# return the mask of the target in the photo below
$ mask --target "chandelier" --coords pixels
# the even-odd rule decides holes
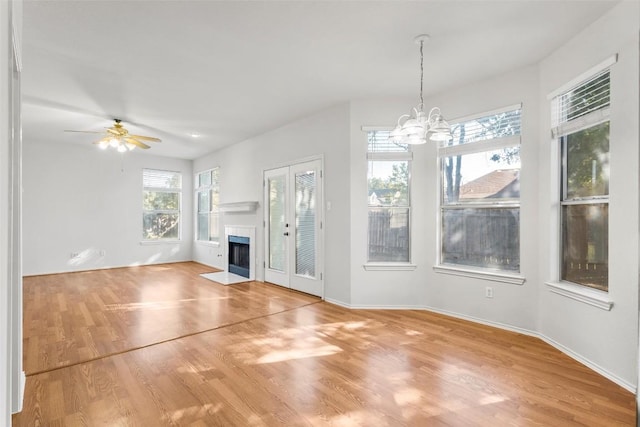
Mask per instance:
[[[444,119],[439,108],[435,107],[430,110],[428,114],[424,112],[423,90],[424,70],[423,65],[424,61],[423,48],[425,42],[429,40],[429,35],[424,34],[415,37],[414,42],[420,46],[420,87],[419,104],[411,110],[411,114],[405,114],[399,117],[397,125],[391,132],[389,137],[392,142],[406,144],[423,144],[427,142],[427,135],[431,141],[447,141],[452,138],[450,126]]]

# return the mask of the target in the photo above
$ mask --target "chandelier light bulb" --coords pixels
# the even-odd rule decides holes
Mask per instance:
[[[428,115],[424,112],[423,90],[424,72],[424,60],[423,49],[424,43],[428,41],[430,36],[426,34],[416,36],[414,40],[420,47],[420,81],[419,104],[411,110],[411,114],[402,115],[398,120],[398,124],[390,133],[389,138],[392,142],[397,143],[417,145],[426,143],[427,139],[427,134],[431,134],[429,138],[434,141],[446,141],[451,139],[451,132],[449,124],[443,119],[439,108],[435,107],[431,109]]]

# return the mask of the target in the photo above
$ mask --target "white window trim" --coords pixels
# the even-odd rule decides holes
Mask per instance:
[[[164,239],[159,239],[157,240],[144,240],[140,241],[140,245],[159,245],[168,244],[173,245],[182,243],[181,240],[171,239],[162,240]]]
[[[167,244],[180,243],[182,239],[183,214],[182,210],[183,196],[183,189],[182,185],[183,175],[181,171],[177,171],[161,169],[143,168],[142,171],[144,181],[144,170],[168,172],[179,174],[180,178],[180,187],[174,189],[151,187],[142,186],[143,198],[145,191],[149,191],[171,193],[178,193],[179,199],[179,208],[176,210],[148,210],[142,209],[142,215],[146,212],[171,213],[178,213],[178,238],[166,239],[140,239],[140,245],[157,244]]]
[[[489,151],[521,145],[521,135],[511,136],[499,138],[495,138],[486,140],[444,147],[440,147],[438,150],[439,157],[447,157],[459,155],[472,154],[479,152]]]
[[[594,66],[570,80],[566,83],[551,92],[547,96],[547,100],[551,101],[558,96],[565,93],[581,83],[609,68],[617,62],[618,54],[616,53]]]
[[[518,285],[522,285],[526,280],[525,276],[518,273],[512,273],[463,265],[441,263],[442,253],[442,214],[443,210],[442,197],[442,158],[457,155],[461,155],[517,146],[521,146],[521,135],[496,138],[464,144],[442,147],[438,147],[437,154],[437,166],[438,170],[437,181],[438,190],[436,194],[438,211],[436,225],[437,229],[436,236],[436,244],[437,264],[432,267],[436,273],[487,280]],[[522,111],[523,103],[513,105],[455,119],[451,123],[465,122],[518,109]],[[514,207],[521,208],[521,203],[519,199],[517,202],[511,201],[499,202],[490,206],[498,207]],[[443,209],[488,207],[486,204],[477,204],[469,203],[462,205],[449,205]]]
[[[212,241],[208,241],[196,240],[195,243],[199,245],[210,247],[220,247],[220,243],[218,242]]]
[[[475,269],[467,267],[460,267],[456,265],[449,264],[433,265],[433,269],[436,273],[467,277],[484,280],[519,285],[523,285],[526,280],[524,276],[517,274],[510,274],[505,272],[489,270],[490,269]]]
[[[409,202],[408,206],[397,206],[397,208],[407,208],[409,212],[408,226],[409,228],[409,261],[387,262],[368,261],[363,264],[363,268],[367,271],[411,271],[416,269],[418,266],[412,263],[413,252],[412,249],[413,244],[412,205],[412,190],[413,192],[411,167],[413,166],[413,152],[410,146],[408,152],[370,152],[367,150],[366,162],[373,161],[407,161],[409,169],[409,191],[408,198]],[[377,126],[366,126],[362,125],[361,129],[366,135],[372,131],[392,131],[393,127]],[[367,215],[368,215],[370,206],[366,205]],[[366,252],[368,252],[368,242],[366,245]],[[368,253],[365,253],[365,259],[368,258]],[[394,206],[383,206],[389,208],[394,208]],[[369,232],[367,224],[367,234]]]
[[[194,228],[194,242],[200,245],[211,247],[220,247],[220,241],[222,237],[219,229],[218,232],[218,241],[202,240],[198,240],[198,217],[199,213],[198,208],[198,193],[204,189],[212,190],[213,186],[213,182],[210,186],[201,187],[199,186],[198,179],[200,174],[208,172],[212,173],[214,170],[218,170],[218,177],[221,167],[217,166],[212,168],[203,170],[195,173],[194,176]],[[218,205],[219,213],[221,213],[220,202]],[[219,190],[219,178],[218,180],[218,192]],[[212,214],[210,210],[208,214]]]
[[[585,303],[604,310],[610,311],[614,304],[614,302],[606,292],[585,286],[563,281],[551,281],[549,282],[545,282],[550,292],[570,298],[580,302]]]
[[[575,199],[562,200],[563,158],[561,138],[568,134],[578,132],[587,128],[595,126],[610,120],[610,105],[568,122],[564,122],[552,127],[550,134],[551,156],[551,165],[557,165],[551,169],[549,197],[551,212],[555,220],[550,231],[551,243],[550,258],[551,262],[549,273],[552,280],[545,282],[549,291],[604,310],[610,311],[614,303],[608,292],[602,291],[592,287],[562,280],[561,276],[562,238],[562,223],[561,218],[562,206],[576,204],[599,203],[609,203],[609,195]],[[605,71],[617,62],[618,54],[615,54],[579,75],[547,95],[548,104],[552,115],[556,98],[575,88],[584,82]]]
[[[368,262],[363,265],[364,270],[369,271],[412,271],[416,269],[417,265],[410,262],[407,263],[403,262]]]
[[[508,106],[494,109],[457,118],[448,121],[453,124],[471,121],[476,119],[499,114],[519,109],[522,110],[523,103],[518,103]]]

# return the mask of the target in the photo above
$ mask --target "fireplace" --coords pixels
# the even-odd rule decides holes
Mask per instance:
[[[202,274],[203,277],[223,285],[230,285],[255,280],[256,268],[256,232],[254,226],[233,225],[235,226],[225,226],[225,239],[222,241],[227,243],[223,248],[225,252],[224,261],[224,271]]]
[[[245,236],[229,235],[228,238],[228,272],[244,277],[249,278],[250,276],[250,238]]]

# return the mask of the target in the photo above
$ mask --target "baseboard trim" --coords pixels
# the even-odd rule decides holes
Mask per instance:
[[[405,310],[422,310],[436,313],[480,324],[529,336],[540,339],[563,353],[632,393],[637,395],[638,387],[621,378],[602,367],[554,340],[541,333],[524,328],[484,319],[437,308],[428,306],[383,306],[353,305],[327,298],[325,301],[348,309],[382,309]]]
[[[21,412],[23,408],[24,394],[25,393],[26,377],[25,371],[21,371],[20,379],[19,394],[17,402],[12,401],[12,406],[11,410],[13,414]]]
[[[173,261],[164,261],[152,263],[142,264],[119,265],[103,266],[96,267],[92,268],[73,270],[66,270],[50,272],[34,273],[28,274],[24,274],[23,277],[34,277],[54,275],[74,273],[80,273],[94,271],[114,269],[130,268],[150,266],[157,266],[167,264],[171,264],[193,262],[197,263],[202,264],[208,267],[217,268],[212,266],[209,266],[198,261],[188,260],[175,260]]]
[[[541,333],[518,327],[497,322],[488,321],[483,319],[431,307],[426,307],[426,311],[432,311],[436,313],[442,314],[457,318],[474,322],[501,329],[519,333],[540,339],[568,356],[608,379],[629,391],[637,395],[637,387],[595,363],[580,355],[572,350]]]
[[[540,338],[539,334],[536,332],[528,329],[506,324],[498,322],[491,321],[476,317],[449,311],[427,306],[423,308],[424,310],[445,315],[463,320],[465,320],[484,325],[525,335]]]
[[[356,310],[424,310],[424,306],[404,306],[382,305],[353,305],[349,304],[336,300],[325,298],[325,301],[330,303],[336,305],[349,309]]]
[[[565,354],[584,365],[610,380],[629,391],[637,395],[637,387],[600,366],[587,359],[565,346],[542,334],[539,334],[538,337],[545,342]]]

